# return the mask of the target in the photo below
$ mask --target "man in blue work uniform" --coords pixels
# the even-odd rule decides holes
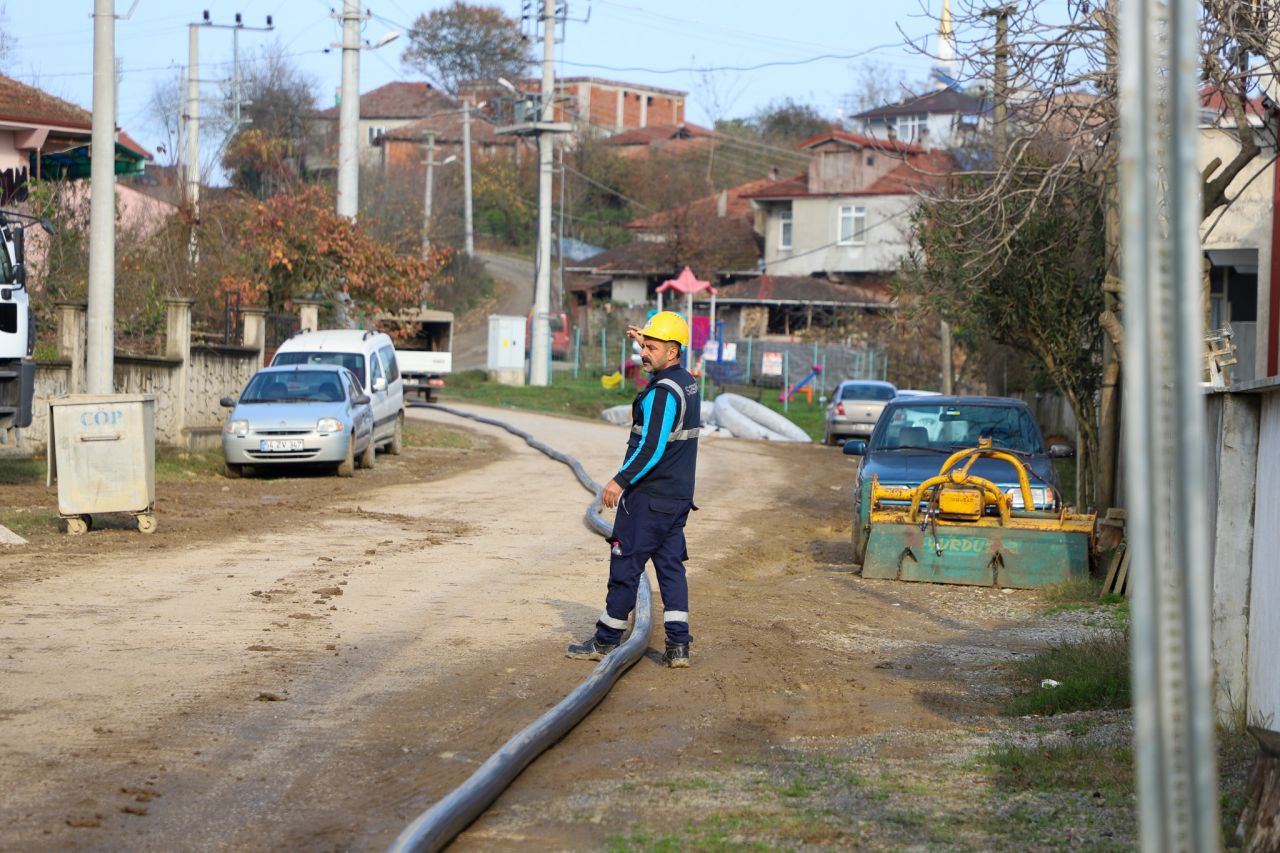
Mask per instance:
[[[642,346],[642,366],[652,379],[632,404],[633,425],[623,466],[602,490],[602,502],[606,508],[618,507],[611,544],[611,558],[605,610],[597,622],[595,635],[585,642],[568,646],[567,657],[597,661],[617,648],[636,600],[647,562],[653,561],[664,606],[665,660],[670,667],[689,667],[688,590],[684,565],[687,556],[684,527],[693,504],[697,446],[701,415],[697,380],[680,365],[682,352],[690,343],[689,325],[679,314],[663,311],[652,316],[643,330],[631,326],[626,334]]]

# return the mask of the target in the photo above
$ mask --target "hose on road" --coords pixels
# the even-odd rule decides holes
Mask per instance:
[[[388,848],[390,853],[415,853],[440,850],[486,810],[489,806],[537,756],[560,740],[603,699],[620,676],[645,654],[652,622],[650,588],[646,578],[639,586],[633,629],[619,648],[604,658],[584,681],[559,703],[510,739],[481,765],[469,778],[408,825]],[[586,514],[586,524],[603,537],[611,536],[612,526],[601,514],[601,486],[590,477],[577,459],[554,449],[522,430],[502,421],[436,404],[423,407],[498,427],[523,439],[529,446],[570,467],[582,485],[595,496]]]

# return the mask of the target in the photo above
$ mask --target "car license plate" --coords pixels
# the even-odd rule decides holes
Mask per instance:
[[[269,440],[265,439],[260,441],[260,450],[268,452],[283,452],[300,451],[304,449],[304,443],[302,439],[279,439]]]

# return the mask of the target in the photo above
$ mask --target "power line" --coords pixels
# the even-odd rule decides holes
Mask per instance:
[[[802,66],[822,61],[837,60],[851,60],[861,58],[880,50],[901,47],[896,44],[883,44],[864,50],[847,54],[828,53],[797,60],[777,60],[745,66],[690,66],[661,69],[641,66],[622,67],[599,64],[575,62],[562,59],[563,64],[574,67],[619,72],[635,72],[655,74],[734,72],[748,72],[774,67]]]

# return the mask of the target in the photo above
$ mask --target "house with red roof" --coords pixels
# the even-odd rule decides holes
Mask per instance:
[[[359,109],[358,152],[363,165],[377,165],[384,155],[380,145],[384,137],[409,125],[429,119],[438,119],[461,108],[461,103],[429,83],[421,81],[393,81],[361,95]],[[333,171],[336,167],[339,104],[335,105],[312,116],[307,149],[305,168],[311,172]]]
[[[655,154],[678,155],[712,146],[720,136],[715,131],[692,123],[654,125],[625,131],[606,138],[603,143],[605,147],[624,157],[633,158],[650,156]]]
[[[0,74],[0,203],[7,204],[24,197],[26,179],[52,178],[79,179],[88,177],[92,116],[87,110],[11,78]],[[153,155],[125,133],[118,130],[115,149],[116,174],[124,176],[140,174]]]
[[[894,139],[877,139],[834,129],[802,143],[798,147],[812,155],[806,172],[768,184],[745,195],[758,209],[757,225],[763,238],[765,273],[778,276],[821,276],[843,279],[872,276],[884,281],[896,271],[909,250],[910,216],[922,194],[939,185],[949,173],[951,162],[946,152],[926,149]]]

